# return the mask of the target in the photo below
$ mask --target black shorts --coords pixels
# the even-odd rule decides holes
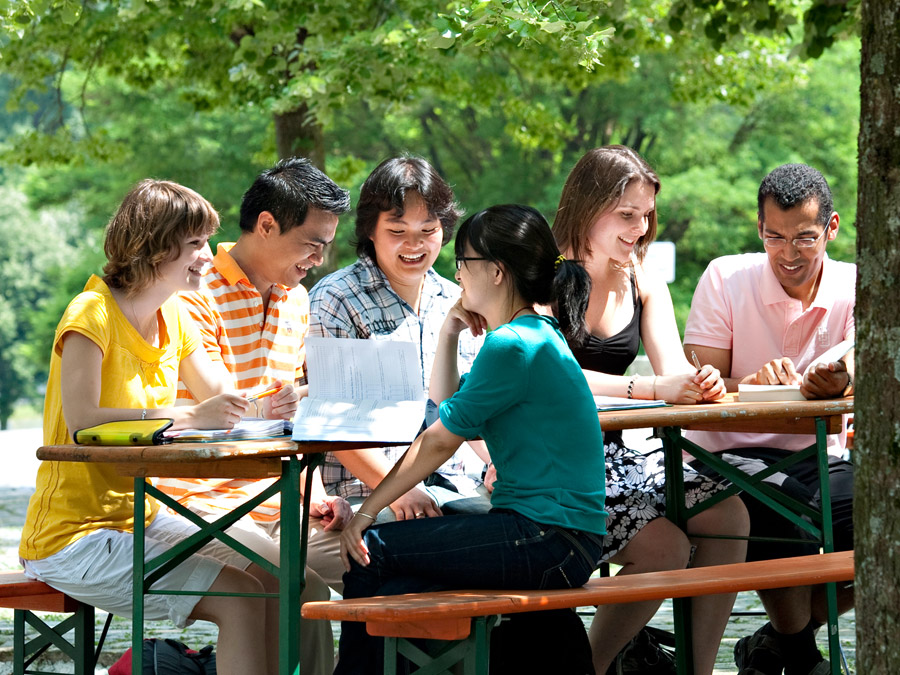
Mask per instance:
[[[751,524],[747,560],[764,560],[818,553],[819,547],[813,537],[749,494],[742,492],[740,496],[749,512]],[[850,462],[829,456],[829,479],[831,495],[834,542],[836,551],[853,550],[853,466]],[[788,468],[783,474],[766,479],[766,484],[796,499],[810,504],[817,508],[821,507],[817,464],[816,457],[810,457]],[[738,448],[718,453],[731,464],[737,464],[743,461],[758,461],[767,467],[795,453],[787,450],[768,448]],[[751,537],[799,538],[810,540],[809,544],[804,543],[757,541]],[[697,460],[690,464],[699,472],[714,477],[719,477],[715,471]]]

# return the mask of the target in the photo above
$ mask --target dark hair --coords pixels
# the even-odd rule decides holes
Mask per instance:
[[[355,245],[358,256],[366,255],[374,261],[376,257],[372,238],[380,213],[391,212],[398,216],[404,215],[407,194],[413,192],[422,198],[429,213],[440,221],[443,232],[442,247],[453,238],[454,227],[462,212],[455,200],[451,188],[427,161],[419,157],[405,155],[383,161],[368,177],[361,188],[357,209],[355,236]]]
[[[591,286],[590,278],[583,266],[574,261],[561,259],[560,252],[546,219],[536,210],[527,206],[511,204],[493,206],[469,217],[461,224],[455,243],[456,257],[464,257],[467,243],[480,256],[503,265],[519,295],[528,303],[555,305],[555,313],[565,336],[577,344],[582,341],[586,333],[584,322]]]
[[[209,202],[193,190],[173,182],[149,179],[144,179],[131,189],[107,226],[104,247],[108,261],[103,268],[105,281],[110,287],[122,290],[129,297],[159,279],[159,266],[178,257],[185,238],[203,235],[212,235],[219,227],[219,216]]]
[[[818,206],[817,222],[824,225],[828,222],[833,212],[833,199],[831,191],[825,178],[817,169],[804,164],[784,164],[771,171],[762,181],[758,194],[758,217],[761,223],[764,222],[764,204],[767,199],[772,199],[780,210],[788,210],[806,203],[814,198]]]
[[[240,211],[240,229],[252,233],[261,212],[268,211],[278,223],[282,234],[304,223],[309,209],[313,208],[340,216],[348,211],[350,206],[349,193],[337,185],[321,171],[304,158],[290,158],[279,161],[275,166],[260,173],[251,186],[243,195]]]
[[[588,234],[598,217],[616,206],[628,186],[636,180],[653,186],[655,195],[660,189],[660,180],[648,163],[635,151],[623,145],[611,145],[589,150],[578,162],[569,174],[563,189],[553,226],[553,232],[561,249],[566,250],[577,260],[585,260],[590,253]],[[642,261],[650,244],[655,239],[657,231],[657,214],[655,208],[649,217],[647,232],[637,240],[634,250],[637,260]]]

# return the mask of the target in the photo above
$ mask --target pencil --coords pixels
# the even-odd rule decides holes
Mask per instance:
[[[691,353],[692,360],[698,372],[700,372],[701,368],[702,368],[699,360],[694,350],[692,350]]]
[[[282,387],[278,387],[269,389],[259,393],[248,396],[246,400],[249,402],[254,401],[258,399],[264,398],[274,394],[281,390]]]

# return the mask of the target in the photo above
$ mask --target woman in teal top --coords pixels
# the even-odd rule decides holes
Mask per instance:
[[[589,279],[581,266],[562,259],[545,219],[530,207],[508,205],[491,207],[465,220],[455,242],[461,298],[448,315],[441,332],[431,379],[430,397],[440,404],[440,417],[415,442],[368,499],[342,534],[342,555],[349,571],[344,577],[346,598],[457,588],[540,589],[576,587],[585,583],[601,558],[605,519],[602,438],[593,399],[581,370],[566,344],[566,337],[578,340],[584,325],[568,317],[583,317],[590,289]],[[486,441],[498,473],[489,514],[411,520],[371,527],[377,512],[437,468],[464,440],[480,436]],[[367,636],[364,625],[346,621],[342,628],[339,662],[335,674],[378,672],[378,638]],[[477,335],[492,327],[467,377],[461,381],[455,366],[459,333],[467,328]],[[558,320],[536,314],[534,306],[556,303]]]

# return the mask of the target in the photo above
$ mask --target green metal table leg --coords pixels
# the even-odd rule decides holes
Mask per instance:
[[[666,484],[666,517],[678,526],[682,531],[686,531],[687,523],[683,481],[682,456],[680,444],[681,430],[676,427],[668,427],[661,430],[661,434],[664,448]],[[673,616],[676,638],[676,653],[677,671],[679,675],[691,675],[693,671],[693,658],[691,604],[691,598],[675,598],[673,602]]]
[[[291,573],[301,554],[300,535],[300,477],[302,469],[299,461],[295,456],[282,461],[280,562],[279,585],[279,674],[288,675],[299,671],[300,596],[303,590],[304,572],[302,566],[299,574]]]
[[[134,480],[134,509],[133,564],[132,643],[132,675],[142,675],[143,671],[142,655],[143,651],[144,593],[145,515],[145,478],[137,476]]]
[[[816,440],[821,510],[823,541],[823,551],[829,553],[834,551],[834,543],[831,496],[830,491],[829,466],[825,421],[820,418],[816,418]],[[837,601],[837,587],[835,583],[827,583],[826,588],[827,622],[829,653],[832,675],[841,675],[841,658]]]

